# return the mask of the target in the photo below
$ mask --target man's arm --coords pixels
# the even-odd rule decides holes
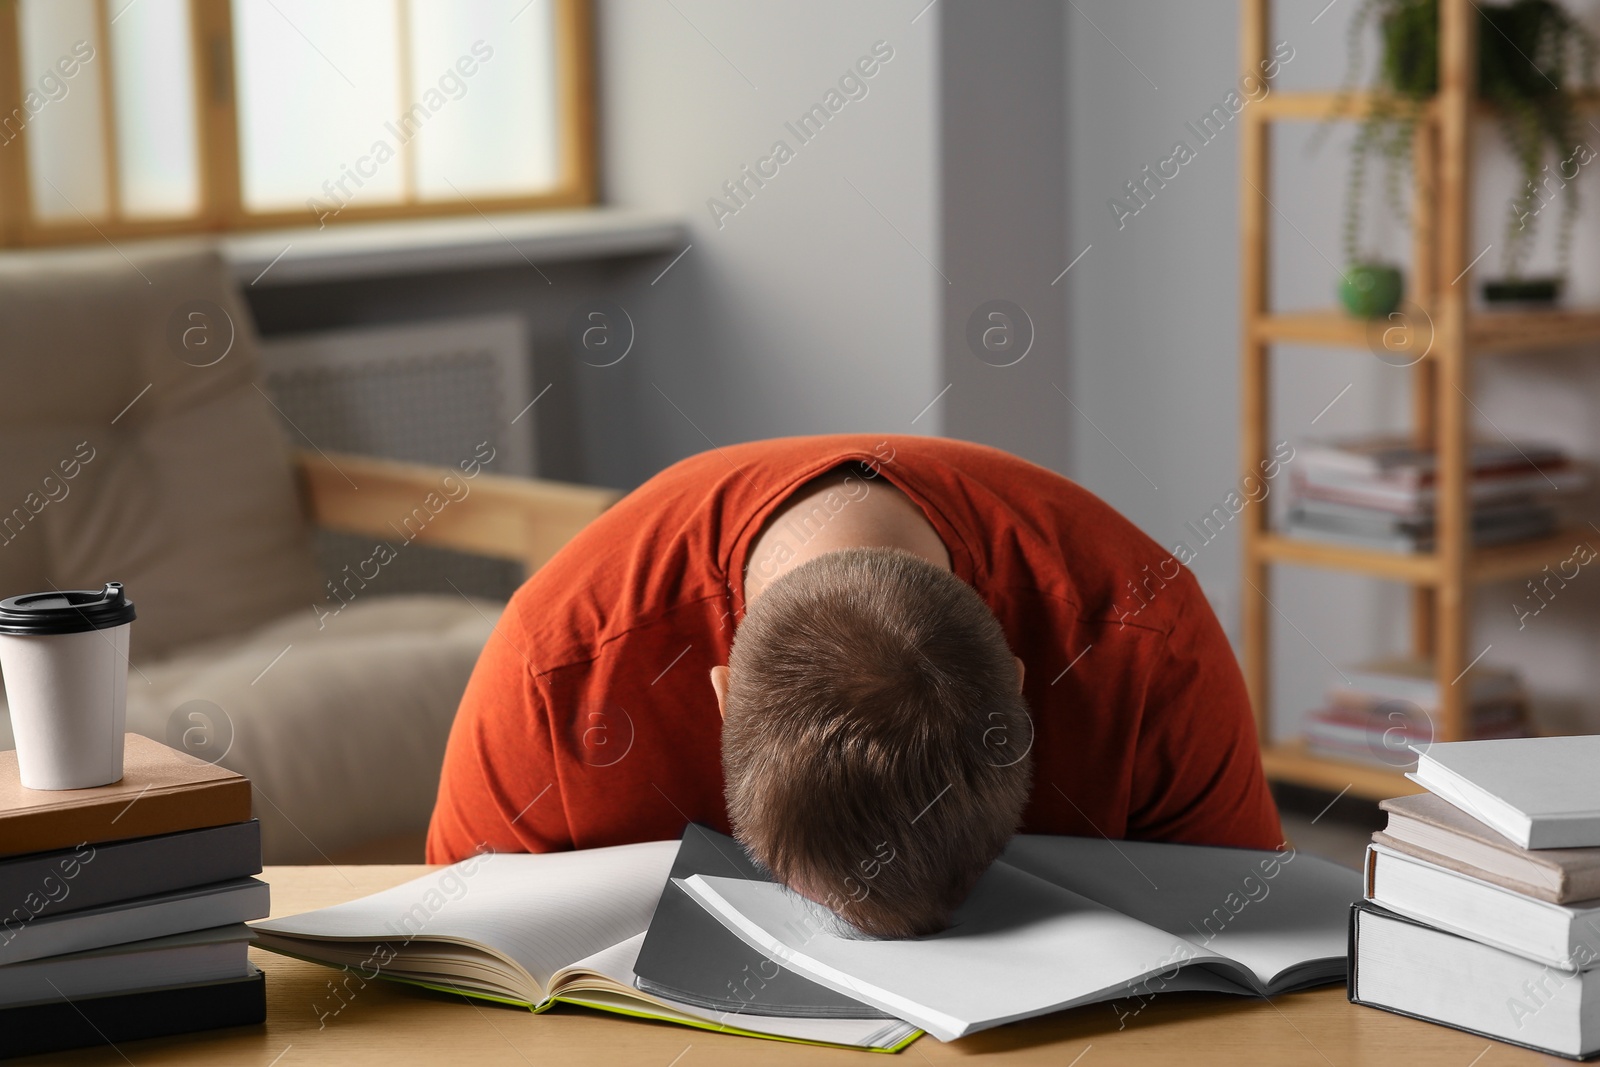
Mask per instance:
[[[1229,642],[1191,575],[1173,590],[1183,595],[1147,691],[1137,750],[1128,836],[1143,839],[1269,849],[1278,847],[1284,839],[1279,817],[1262,769],[1255,725],[1245,684]]]
[[[426,860],[430,863],[450,863],[477,852],[546,852],[573,848],[540,684],[533,674],[528,636],[515,618],[515,600],[499,621],[475,666],[451,730],[427,841]]]

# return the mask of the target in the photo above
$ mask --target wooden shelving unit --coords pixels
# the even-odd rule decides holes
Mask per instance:
[[[1417,790],[1400,772],[1314,756],[1296,740],[1274,741],[1269,707],[1272,568],[1283,564],[1338,569],[1411,585],[1413,654],[1433,659],[1442,696],[1437,733],[1442,741],[1464,736],[1464,688],[1453,685],[1481,649],[1469,647],[1468,610],[1474,584],[1533,575],[1568,556],[1584,534],[1573,532],[1519,544],[1473,551],[1468,542],[1468,449],[1472,359],[1491,352],[1501,355],[1600,340],[1600,309],[1493,313],[1474,312],[1470,305],[1474,248],[1470,235],[1472,121],[1487,109],[1475,98],[1476,10],[1472,0],[1440,0],[1440,88],[1417,124],[1413,149],[1413,252],[1406,299],[1422,313],[1411,315],[1399,330],[1350,317],[1338,310],[1271,312],[1268,245],[1271,204],[1270,135],[1276,122],[1362,118],[1373,101],[1372,93],[1274,92],[1241,112],[1242,350],[1241,371],[1242,471],[1253,476],[1268,453],[1271,358],[1274,344],[1323,345],[1381,352],[1412,380],[1413,426],[1418,442],[1437,448],[1439,489],[1437,551],[1407,555],[1290,538],[1271,531],[1265,507],[1249,509],[1243,517],[1242,627],[1245,677],[1253,700],[1268,778],[1379,799]],[[1242,0],[1241,71],[1255,74],[1269,54],[1271,0]],[[1588,109],[1600,108],[1600,96],[1586,96],[1579,104]]]

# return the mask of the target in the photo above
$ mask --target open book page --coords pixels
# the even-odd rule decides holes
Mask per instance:
[[[1018,835],[1003,854],[1005,862],[1171,934],[1186,938],[1200,951],[1214,952],[1242,965],[1254,975],[1262,993],[1310,982],[1339,979],[1345,974],[1350,904],[1363,898],[1360,873],[1286,847],[1275,852],[1203,846],[1043,835]]]
[[[645,934],[640,934],[616,945],[610,946],[561,971],[553,979],[552,993],[561,999],[602,1008],[640,1014],[713,1030],[750,1033],[796,1041],[884,1049],[891,1048],[917,1034],[916,1028],[897,1019],[797,1018],[714,1011],[636,990],[634,968]]]
[[[266,947],[280,948],[286,938],[295,942],[292,952],[316,959],[316,941],[387,942],[398,954],[397,965],[405,965],[407,944],[444,941],[478,946],[524,970],[538,986],[530,1000],[542,1000],[555,971],[644,932],[679,846],[674,840],[559,853],[477,856],[379,893],[335,906],[254,924]],[[509,983],[506,992],[525,995]]]
[[[947,931],[921,939],[863,940],[824,908],[776,884],[695,875],[682,883],[695,898],[747,943],[817,982],[917,1024],[941,1040],[951,1040],[977,1030],[1079,1004],[1126,995],[1133,984],[1191,961],[1230,967],[1227,961],[1186,941],[999,861],[985,873]]]

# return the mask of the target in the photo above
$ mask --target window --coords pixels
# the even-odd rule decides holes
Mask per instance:
[[[50,243],[116,236],[279,225],[329,225],[352,220],[580,204],[593,201],[588,0],[0,0],[0,215],[6,245]]]

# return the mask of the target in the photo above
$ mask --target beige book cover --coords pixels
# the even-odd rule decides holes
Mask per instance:
[[[124,776],[114,784],[76,790],[35,790],[22,787],[15,750],[0,751],[0,857],[176,832],[250,820],[252,792],[247,778],[140,735],[128,734],[125,739]]]
[[[1527,850],[1438,796],[1426,793],[1382,801],[1380,807],[1390,815],[1387,830],[1374,834],[1374,840],[1394,850],[1541,900],[1559,904],[1600,898],[1600,848],[1583,848]]]

